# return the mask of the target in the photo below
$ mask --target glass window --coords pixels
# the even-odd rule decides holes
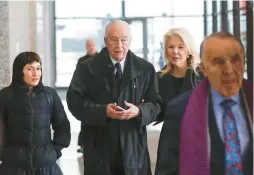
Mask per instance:
[[[246,8],[246,0],[241,0],[240,2],[239,0],[239,5],[241,9],[244,8]]]
[[[130,51],[131,49],[132,51],[133,52],[138,56],[142,58],[144,58],[143,51],[143,22],[140,20],[134,20],[133,22],[132,20],[130,26],[132,34],[132,39],[130,47]]]
[[[221,31],[221,26],[222,28],[221,23],[221,16],[220,12],[217,16],[217,31]]]
[[[203,17],[176,17],[175,19],[174,17],[173,26],[176,27],[183,27],[189,30],[193,37],[195,41],[197,47],[199,48],[199,47],[201,43],[204,38],[204,24]]]
[[[246,31],[247,25],[246,16],[245,11],[246,13],[246,9],[242,9],[240,12],[240,38],[243,45],[245,49],[245,53],[246,55],[247,47],[247,40]],[[247,64],[245,64],[245,70],[244,77],[247,78]],[[247,60],[246,58],[245,60]]]
[[[217,13],[221,13],[221,0],[217,0]]]
[[[36,24],[37,22],[36,27],[36,49],[37,53],[43,57],[44,45],[43,46],[44,42],[44,32],[43,15],[43,2],[39,1],[36,1],[36,18],[37,16]]]
[[[56,19],[56,70],[57,78],[56,87],[68,87],[72,77],[74,71],[76,67],[77,61],[80,57],[86,54],[85,43],[86,39],[94,39],[96,43],[97,50],[100,50],[104,45],[104,40],[103,42],[105,26],[108,22],[104,20],[91,19],[67,20]]]
[[[240,11],[240,27],[241,41],[242,41],[245,48],[246,48],[246,42],[247,44],[246,39],[246,27],[247,27],[246,23],[247,23],[246,19],[246,15],[242,13],[246,10],[244,9]]]
[[[204,24],[203,17],[177,17],[173,18],[157,18],[149,19],[148,22],[148,47],[149,51],[148,56],[148,61],[152,62],[155,67],[156,70],[158,71],[162,66],[164,64],[163,61],[164,56],[163,55],[163,37],[166,32],[170,29],[174,27],[183,27],[190,31],[191,34],[194,39],[198,52],[201,43],[204,37]]]
[[[173,27],[173,24],[174,18],[165,17],[162,17],[158,18],[152,18],[148,19],[147,23],[148,29],[148,48],[149,52],[148,53],[148,61],[150,61],[154,66],[156,70],[157,71],[161,69],[162,65],[164,65],[163,48],[163,37],[164,35],[169,29]]]
[[[171,5],[175,2],[173,0],[169,1],[170,0],[148,0],[150,1],[144,0],[126,0],[125,2],[125,6],[126,16],[129,17],[139,17],[144,16],[142,17],[149,16],[155,16],[172,15],[173,11],[173,5]]]
[[[208,0],[206,1],[207,7],[207,15],[211,15],[212,13],[212,0]]]
[[[227,4],[228,8],[227,10],[229,11],[233,10],[233,0],[227,0]]]
[[[126,16],[129,17],[137,17],[158,16],[156,17],[167,15],[175,15],[173,16],[182,15],[203,15],[204,11],[204,1],[202,0],[191,0],[193,1],[188,0],[184,0],[180,1],[176,0],[148,0],[150,1],[144,0],[126,0],[125,2],[126,12]]]
[[[187,16],[196,15],[203,15],[204,13],[204,1],[202,0],[180,0],[182,1],[176,0],[167,0],[173,3],[171,4],[174,8],[174,15],[189,15]]]
[[[213,25],[212,16],[210,15],[208,16],[207,17],[207,35],[209,35],[213,33]]]
[[[228,30],[230,31],[227,31],[233,34],[234,32],[234,28],[233,23],[234,25],[233,21],[234,17],[233,19],[233,11],[229,11],[231,12],[228,12]]]
[[[69,0],[56,0],[55,2],[55,6],[56,18],[80,17],[107,17],[105,16],[120,17],[121,15],[121,1],[119,0],[94,0],[90,1],[80,0],[71,1]]]

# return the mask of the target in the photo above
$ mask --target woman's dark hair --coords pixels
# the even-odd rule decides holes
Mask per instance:
[[[13,64],[13,68],[12,81],[11,83],[12,85],[17,83],[20,84],[24,85],[24,77],[23,68],[26,66],[24,65],[30,64],[34,62],[38,62],[42,65],[41,59],[40,59],[39,55],[34,52],[22,52],[16,57]],[[42,75],[39,82],[39,85],[42,85]]]

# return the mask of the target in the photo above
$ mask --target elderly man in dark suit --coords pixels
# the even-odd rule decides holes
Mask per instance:
[[[158,94],[158,82],[156,73],[152,64],[137,56],[129,50],[131,39],[131,32],[128,23],[118,20],[109,23],[106,28],[105,35],[105,43],[106,47],[92,59],[80,64],[75,71],[73,78],[67,93],[67,102],[69,109],[73,115],[84,124],[84,151],[83,149],[85,175],[151,175],[150,161],[147,145],[147,135],[146,126],[155,121],[160,111],[160,106],[159,104],[161,100]]]
[[[249,175],[253,174],[253,84],[243,78],[245,59],[244,48],[241,42],[232,35],[224,32],[217,32],[207,37],[202,43],[200,52],[201,56],[201,66],[206,79],[192,91],[187,92],[178,98],[173,100],[168,105],[168,113],[162,130],[159,144],[157,165],[155,175]]]

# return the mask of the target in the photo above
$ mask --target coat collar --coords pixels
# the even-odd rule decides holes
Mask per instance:
[[[114,66],[111,60],[110,59],[109,53],[107,48],[103,48],[100,53],[97,54],[91,61],[91,63],[89,67],[89,71],[95,76],[96,81],[99,81],[102,87],[103,87],[108,91],[110,92],[110,88],[109,83],[107,79],[107,75],[110,71],[114,70]],[[132,52],[129,50],[126,57],[124,70],[123,75],[123,79],[120,91],[124,90],[124,89],[130,81],[141,74],[141,66],[136,55]]]
[[[30,90],[28,86],[18,83],[14,83],[11,85],[12,89],[16,92],[14,93],[24,94],[28,94]],[[40,84],[38,85],[34,87],[33,87],[32,91],[35,92],[42,92],[43,90],[43,86],[44,85]]]
[[[179,94],[181,94],[187,90],[192,89],[196,86],[195,80],[197,75],[195,73],[193,69],[187,69],[185,76],[183,78],[183,82],[179,92]],[[173,82],[172,81],[173,78],[171,74],[169,74],[169,73],[164,76],[160,78],[161,83],[159,83],[163,85],[164,87],[165,85],[167,86],[166,88],[167,90],[170,89],[173,95],[174,93],[176,96],[176,92],[174,86],[172,86]],[[169,95],[168,93],[167,95]],[[172,98],[171,96],[170,98]]]

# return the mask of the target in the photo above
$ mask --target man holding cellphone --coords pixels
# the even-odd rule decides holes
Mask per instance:
[[[126,109],[121,108],[123,107],[117,106],[116,105],[116,110],[119,111],[124,111]]]
[[[130,26],[125,21],[117,20],[109,23],[106,28],[104,40],[106,47],[92,59],[79,65],[75,71],[69,88],[67,94],[67,101],[68,107],[73,116],[84,123],[84,151],[83,149],[85,175],[151,175],[150,160],[147,145],[147,137],[146,126],[155,121],[160,111],[160,104],[161,99],[158,93],[158,82],[156,73],[152,64],[137,56],[129,50],[131,39],[131,35]]]

